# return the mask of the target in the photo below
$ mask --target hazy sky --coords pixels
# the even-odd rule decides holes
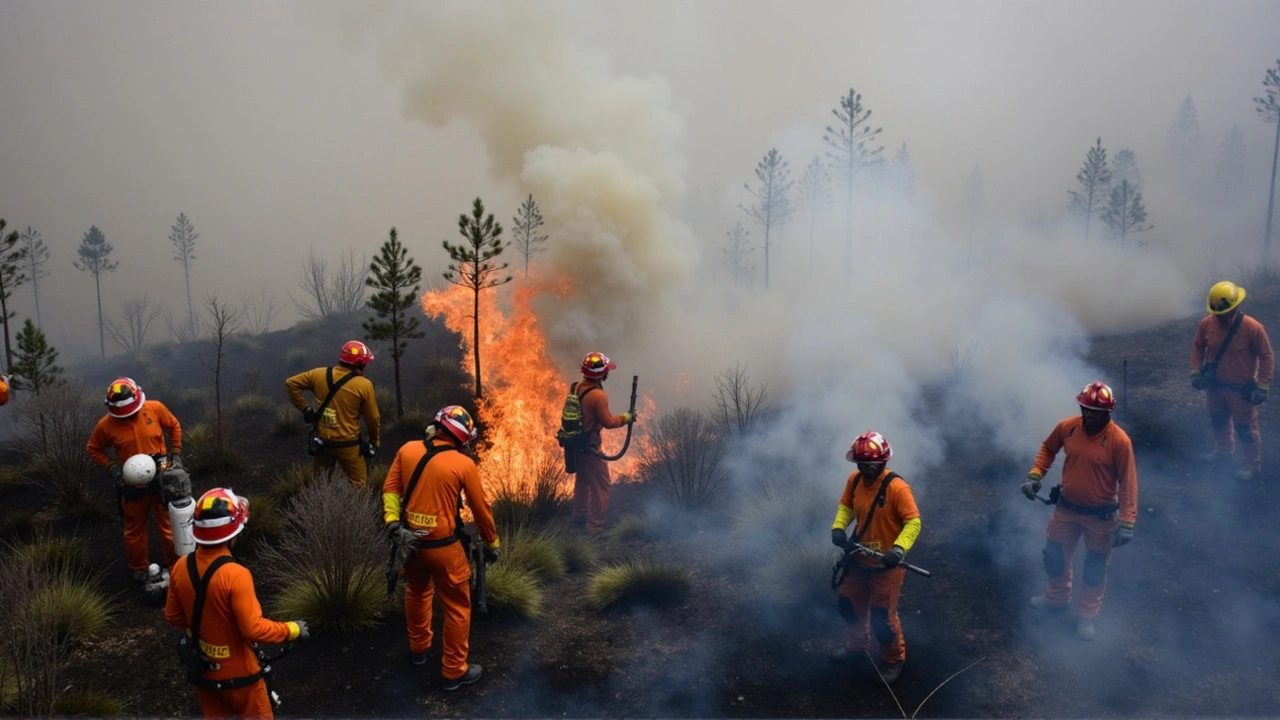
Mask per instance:
[[[51,276],[42,283],[42,309],[51,340],[72,355],[96,351],[93,280],[70,265],[85,229],[96,223],[114,246],[120,269],[102,280],[106,311],[143,291],[170,307],[184,306],[181,274],[166,237],[176,214],[185,211],[199,233],[192,285],[197,301],[209,292],[230,300],[266,287],[284,306],[308,247],[332,257],[351,247],[372,253],[393,224],[420,263],[435,273],[445,264],[439,240],[455,237],[457,216],[480,194],[505,225],[526,191],[541,194],[553,234],[565,239],[545,260],[560,268],[582,264],[605,225],[623,228],[591,272],[598,280],[579,307],[541,308],[567,356],[589,332],[636,356],[656,328],[673,327],[691,337],[743,321],[689,315],[685,302],[708,303],[691,285],[723,283],[719,247],[749,197],[740,189],[765,151],[776,145],[791,162],[793,180],[818,151],[831,109],[851,86],[863,95],[889,153],[906,141],[915,165],[917,201],[909,213],[859,219],[876,242],[910,234],[898,259],[915,274],[909,283],[879,266],[852,291],[836,277],[813,292],[852,293],[833,303],[831,322],[848,329],[845,304],[907,291],[973,310],[965,322],[1006,327],[1010,319],[983,309],[974,285],[1011,283],[1009,292],[1029,294],[1028,327],[1048,322],[1036,298],[1047,294],[1066,305],[1065,326],[1104,331],[1194,311],[1201,290],[1206,230],[1220,227],[1171,189],[1163,142],[1173,113],[1187,94],[1198,104],[1202,140],[1193,186],[1210,190],[1218,144],[1233,123],[1245,133],[1250,201],[1221,250],[1228,259],[1257,246],[1273,127],[1257,120],[1251,101],[1280,52],[1280,4],[1269,2],[676,2],[448,3],[50,2],[5,0],[0,12],[0,218],[39,230],[52,251]],[[1053,243],[1019,245],[1020,228],[1057,221],[1085,151],[1100,134],[1111,151],[1131,146],[1142,164],[1156,250],[1137,261]],[[960,188],[978,162],[987,182],[984,230],[1021,255],[952,284],[949,267],[928,267],[965,226]],[[794,326],[794,308],[762,305],[759,293],[742,300],[757,326],[717,352],[718,368],[762,345],[771,353],[766,372],[792,372],[797,338],[827,339],[831,325]],[[936,361],[965,338],[938,331],[898,342],[906,375],[917,371],[921,338]],[[603,205],[592,204],[613,159],[639,181]],[[899,308],[901,325],[945,325],[949,316],[925,304]],[[17,290],[18,319],[31,314],[29,287]],[[780,268],[779,281],[801,282],[795,263]],[[1127,282],[1135,303],[1104,295]],[[576,164],[574,153],[590,153],[595,166]],[[1060,373],[1064,387],[1079,385],[1073,373]],[[288,307],[277,324],[296,318]]]

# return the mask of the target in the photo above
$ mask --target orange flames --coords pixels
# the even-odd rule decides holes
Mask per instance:
[[[563,369],[555,367],[546,354],[546,343],[529,303],[539,290],[531,284],[514,283],[481,292],[480,305],[481,383],[484,396],[477,401],[478,420],[484,424],[484,433],[477,447],[481,475],[491,492],[503,488],[527,495],[550,462],[562,474],[564,457],[555,437],[569,383],[579,377],[577,368]],[[422,299],[422,308],[428,317],[443,316],[446,327],[461,334],[464,353],[462,367],[470,374],[474,372],[472,311],[474,299],[473,290],[452,283],[444,289],[428,292]],[[634,476],[644,441],[638,425],[626,456],[611,465],[615,481]],[[610,397],[610,408],[615,414],[624,411],[629,401],[630,386],[621,389],[618,383]],[[615,455],[623,442],[624,430],[604,432],[604,452]],[[645,397],[641,415],[647,414],[654,404]],[[564,280],[557,284],[560,294],[569,294]],[[500,306],[510,304],[511,311],[505,315]],[[569,477],[561,475],[561,483],[566,483]]]

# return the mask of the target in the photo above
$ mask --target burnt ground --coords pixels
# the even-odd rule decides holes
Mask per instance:
[[[873,684],[870,668],[835,666],[826,657],[841,635],[831,592],[811,605],[783,610],[764,600],[748,562],[719,553],[730,533],[713,525],[670,532],[665,540],[600,546],[604,560],[642,555],[691,563],[699,578],[691,598],[676,607],[595,612],[584,607],[585,577],[575,574],[547,589],[547,613],[534,623],[493,615],[474,619],[471,657],[487,668],[482,681],[452,694],[440,690],[438,651],[423,668],[409,665],[401,612],[393,607],[380,627],[352,638],[319,632],[276,666],[283,716],[756,717],[926,717],[1239,716],[1280,714],[1278,634],[1280,630],[1280,548],[1270,525],[1279,507],[1280,408],[1263,405],[1264,475],[1251,483],[1236,482],[1227,468],[1208,468],[1194,459],[1206,450],[1207,427],[1200,397],[1186,385],[1185,361],[1195,317],[1133,334],[1095,340],[1090,359],[1114,381],[1125,405],[1117,420],[1134,436],[1140,465],[1141,501],[1136,540],[1116,553],[1096,642],[1082,643],[1066,618],[1042,617],[1025,604],[1042,586],[1039,552],[1048,511],[1021,498],[1016,489],[1026,468],[979,452],[955,453],[929,479],[949,492],[929,492],[920,499],[926,529],[910,560],[933,571],[934,578],[908,577],[900,605],[910,658],[893,695]],[[5,517],[21,512],[88,539],[122,608],[108,636],[80,647],[65,678],[72,689],[96,688],[122,698],[131,714],[181,717],[199,712],[193,693],[182,681],[173,648],[176,634],[126,577],[118,523],[113,519],[77,524],[61,517],[42,487],[24,486],[3,499]],[[299,458],[298,441],[269,437],[263,418],[235,429],[247,468],[233,477],[196,477],[198,488],[224,483],[249,496],[266,490],[272,472]],[[643,512],[655,489],[632,483],[615,487],[612,516]],[[1272,328],[1280,328],[1280,298],[1258,291],[1244,308]],[[411,429],[399,429],[383,442],[389,449],[412,437]],[[283,377],[284,368],[263,360],[262,377]],[[196,402],[174,407],[180,418],[198,411]],[[826,525],[815,529],[813,543],[826,542]],[[251,543],[242,556],[251,569],[256,561]],[[94,478],[97,490],[106,498],[106,478]],[[267,346],[267,357],[284,358],[284,350]]]

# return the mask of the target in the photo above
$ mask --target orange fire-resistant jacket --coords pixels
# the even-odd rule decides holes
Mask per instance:
[[[890,470],[887,466],[872,483],[861,482],[861,472],[855,471],[847,479],[833,527],[848,528],[851,522],[856,523],[850,533],[850,539],[865,526],[866,530],[858,542],[882,554],[896,545],[910,551],[920,531],[920,514],[909,485],[900,477],[895,478],[887,485],[884,507],[877,507],[868,527],[865,523],[872,505],[879,492],[881,481]],[[868,565],[877,565],[878,561],[859,554],[859,561]]]
[[[601,429],[614,429],[622,427],[626,424],[621,416],[615,416],[610,412],[607,394],[598,380],[582,378],[576,385],[576,393],[579,397],[582,410],[582,419],[584,431],[590,438],[589,444],[594,447],[601,444]],[[597,388],[588,394],[588,388]]]
[[[343,385],[328,406],[318,424],[318,434],[322,439],[340,442],[356,439],[361,434],[360,421],[362,415],[369,434],[369,441],[376,446],[380,444],[380,417],[374,388],[370,380],[362,376],[357,376]],[[307,405],[303,392],[309,390],[315,397],[317,410],[328,396],[327,372],[329,368],[319,367],[293,376],[287,379],[285,384],[292,404],[300,410],[304,410]],[[355,371],[339,365],[333,368],[333,380],[335,384],[345,376]]]
[[[1065,450],[1061,496],[1069,502],[1080,506],[1099,507],[1120,503],[1118,514],[1121,522],[1131,525],[1135,522],[1138,497],[1138,484],[1132,444],[1127,434],[1114,422],[1108,423],[1102,431],[1092,436],[1085,434],[1081,416],[1073,416],[1060,421],[1041,446],[1029,475],[1041,477],[1047,472],[1060,450]]]
[[[108,414],[103,416],[96,425],[86,446],[88,453],[94,462],[104,468],[110,467],[113,463],[122,464],[136,453],[152,455],[181,452],[181,429],[178,420],[160,401],[147,400],[136,414],[128,418],[116,418]],[[115,457],[114,462],[104,451],[109,448],[114,449]],[[166,431],[168,435],[166,449]]]
[[[9,399],[9,387],[2,377],[0,377],[0,405],[3,405],[7,403]]]
[[[429,530],[428,541],[445,539],[455,533],[460,494],[464,493],[481,536],[488,548],[498,548],[499,540],[492,514],[475,462],[468,456],[456,450],[451,440],[438,437],[429,440],[438,450],[425,467],[411,498],[405,498],[404,521],[413,530]],[[414,470],[426,451],[425,441],[412,441],[403,445],[396,454],[384,483],[383,491],[384,521],[389,523],[401,520],[401,495],[407,488]]]
[[[1274,377],[1274,353],[1262,323],[1246,315],[1241,318],[1241,324],[1218,366],[1216,377],[1222,383],[1236,385],[1256,382],[1261,386],[1268,388]],[[1208,315],[1200,321],[1193,342],[1190,359],[1192,373],[1198,373],[1206,362],[1213,360],[1228,332],[1230,325],[1219,322],[1215,315]]]
[[[242,565],[233,562],[225,564],[217,570],[208,585],[200,630],[200,646],[206,657],[220,665],[218,670],[207,673],[206,677],[217,680],[245,677],[258,672],[260,666],[250,642],[277,643],[298,638],[300,631],[297,622],[278,622],[264,618],[250,571]],[[195,600],[194,580],[188,575],[186,558],[179,560],[171,570],[170,586],[166,601],[165,618],[169,624],[189,631],[192,625]],[[197,569],[203,578],[208,567],[218,556],[231,555],[225,543],[214,546],[199,546],[195,549]]]

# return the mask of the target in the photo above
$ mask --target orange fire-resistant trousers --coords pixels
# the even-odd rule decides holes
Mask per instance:
[[[240,718],[246,720],[252,718],[261,718],[270,720],[273,716],[273,710],[264,681],[260,681],[247,687],[224,691],[218,691],[207,688],[197,687],[196,692],[199,698],[203,717],[207,719],[216,718]]]
[[[121,503],[124,516],[124,527],[123,534],[130,571],[146,571],[150,563],[149,550],[148,516],[154,510],[162,541],[162,547],[166,567],[172,567],[177,558],[174,549],[169,516],[160,494],[145,496],[138,500],[122,499]]]
[[[1112,554],[1112,541],[1119,522],[1114,515],[1108,519],[1079,514],[1056,507],[1050,517],[1047,528],[1047,539],[1043,554],[1048,581],[1045,596],[1050,605],[1065,607],[1071,604],[1073,581],[1073,558],[1078,541],[1082,536],[1087,553],[1081,585],[1076,602],[1076,612],[1079,617],[1092,619],[1099,614],[1105,589],[1107,570]]]
[[[469,636],[471,615],[470,584],[471,571],[461,543],[454,543],[445,547],[422,550],[409,557],[405,566],[406,587],[404,609],[411,653],[425,652],[432,644],[433,597],[438,592],[444,609],[442,660],[442,675],[449,679],[461,677],[468,670]]]
[[[367,470],[365,458],[361,456],[358,445],[350,447],[331,449],[321,449],[313,457],[313,474],[319,474],[329,471],[336,465],[340,467],[352,485],[363,488],[367,482]]]
[[[1227,456],[1233,455],[1236,449],[1235,444],[1239,440],[1240,468],[1257,471],[1261,468],[1261,448],[1257,406],[1244,400],[1239,391],[1223,388],[1211,388],[1206,391],[1207,407],[1215,443],[1215,453]]]
[[[585,529],[590,534],[596,534],[603,531],[607,516],[611,480],[608,462],[594,454],[583,452],[579,458],[574,483],[572,514],[573,520],[578,523],[585,523]]]
[[[856,567],[849,570],[839,589],[839,595],[851,605],[852,616],[848,615],[850,608],[842,603],[841,613],[846,623],[846,649],[860,653],[869,647],[870,631],[873,629],[882,649],[882,660],[887,663],[896,663],[906,659],[906,647],[897,606],[906,571],[901,567],[880,572],[866,570]]]

